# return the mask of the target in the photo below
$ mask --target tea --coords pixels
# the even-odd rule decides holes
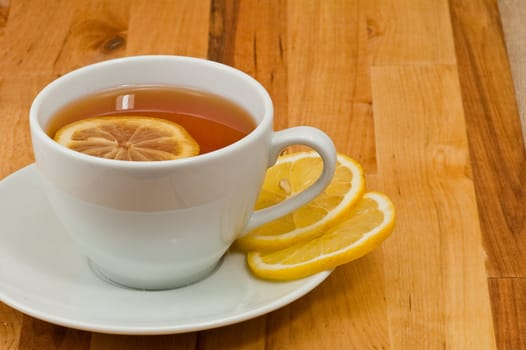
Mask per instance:
[[[142,85],[140,86],[126,86],[102,91],[86,96],[67,105],[58,111],[49,122],[46,130],[49,136],[53,138],[57,130],[63,126],[76,121],[92,117],[113,116],[147,116],[169,120],[179,124],[192,136],[199,145],[201,155],[227,146],[243,138],[255,128],[255,123],[247,111],[236,104],[222,97],[208,93],[184,88],[160,85]]]

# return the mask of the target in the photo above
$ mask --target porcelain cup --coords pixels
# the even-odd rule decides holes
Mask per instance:
[[[212,272],[235,239],[247,231],[290,212],[317,196],[330,182],[335,169],[336,153],[331,138],[316,128],[301,126],[273,132],[273,104],[266,90],[252,77],[229,66],[199,58],[160,55],[129,57],[105,61],[81,68],[64,75],[47,85],[35,98],[30,109],[30,127],[35,158],[41,179],[54,212],[95,269],[111,281],[129,287],[143,289],[163,289],[179,287],[195,282]],[[256,128],[241,140],[219,150],[193,157],[169,161],[134,162],[99,158],[73,151],[56,143],[46,133],[46,126],[58,109],[75,100],[98,91],[119,86],[146,84],[173,85],[212,93],[230,100],[247,110],[255,122]],[[253,210],[267,168],[274,164],[282,149],[293,144],[307,145],[319,153],[324,165],[321,176],[311,187],[276,206],[257,211]]]

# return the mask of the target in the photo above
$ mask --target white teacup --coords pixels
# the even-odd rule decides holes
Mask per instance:
[[[45,87],[34,100],[30,112],[30,126],[36,162],[48,196],[57,216],[84,253],[102,274],[112,281],[130,287],[144,289],[163,289],[177,287],[197,281],[211,272],[234,240],[244,232],[288,213],[317,196],[329,183],[334,173],[336,154],[334,146],[329,137],[320,130],[309,127],[296,127],[277,132],[273,131],[273,105],[267,92],[256,80],[234,68],[203,59],[173,56],[137,56],[106,61],[81,68],[62,76]],[[256,128],[241,140],[219,150],[189,158],[155,162],[138,162],[102,159],[73,151],[54,142],[45,132],[47,123],[60,108],[72,101],[100,90],[127,85],[142,85],[146,84],[170,85],[194,89],[222,96],[245,108],[256,122]],[[296,196],[273,207],[256,211],[252,211],[267,168],[274,164],[281,150],[291,144],[303,144],[311,147],[319,153],[325,165],[319,179],[309,188]]]

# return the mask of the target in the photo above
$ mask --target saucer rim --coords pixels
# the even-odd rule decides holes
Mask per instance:
[[[120,325],[116,326],[98,325],[94,322],[73,320],[64,317],[51,315],[45,312],[40,312],[27,305],[18,302],[0,292],[0,301],[25,315],[60,326],[86,331],[108,334],[125,335],[160,335],[186,333],[207,330],[235,324],[261,316],[277,310],[299,299],[309,293],[320,284],[331,274],[333,270],[326,270],[308,278],[310,282],[300,286],[292,292],[255,309],[227,317],[222,317],[217,320],[212,320],[186,324],[161,326],[132,326]]]

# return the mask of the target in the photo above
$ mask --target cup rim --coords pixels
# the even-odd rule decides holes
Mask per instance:
[[[257,80],[246,73],[229,65],[198,57],[171,55],[137,55],[111,59],[87,65],[71,71],[48,83],[36,96],[32,102],[29,113],[29,123],[32,134],[52,150],[64,156],[95,165],[108,167],[136,169],[152,168],[159,169],[183,166],[200,163],[224,156],[244,147],[255,139],[260,138],[267,128],[272,128],[273,120],[273,103],[266,89]],[[263,103],[264,111],[261,120],[252,131],[241,139],[229,145],[211,152],[190,157],[171,160],[157,161],[133,161],[108,159],[88,155],[72,150],[57,143],[44,131],[38,120],[38,111],[49,92],[64,82],[75,79],[79,76],[85,74],[91,70],[103,66],[118,64],[123,61],[144,61],[157,62],[161,60],[174,60],[182,62],[196,62],[225,71],[253,86],[258,93]]]

